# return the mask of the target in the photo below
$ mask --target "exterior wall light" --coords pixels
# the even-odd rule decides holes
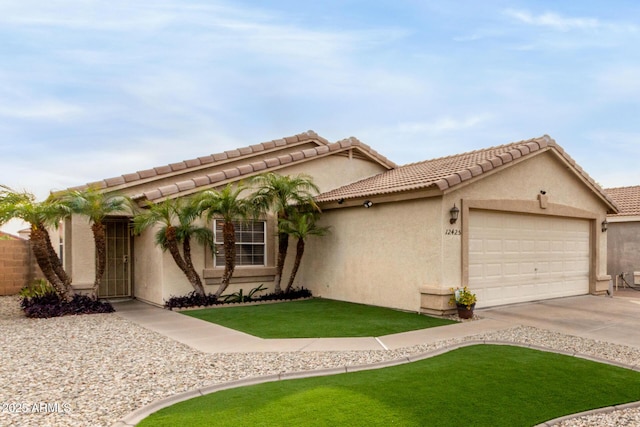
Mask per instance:
[[[450,216],[451,216],[450,220],[450,224],[452,224],[456,223],[459,216],[459,212],[460,212],[459,208],[457,208],[455,204],[454,205],[450,210]]]
[[[344,200],[344,198],[341,198],[337,200],[337,203],[340,204],[344,203],[345,198]]]
[[[601,230],[602,232],[606,232],[608,229],[608,221],[605,219],[601,224]]]
[[[369,200],[368,200],[364,202],[363,205],[365,208],[369,208],[373,206],[373,202],[372,202]]]

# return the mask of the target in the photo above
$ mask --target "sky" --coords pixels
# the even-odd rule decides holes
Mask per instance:
[[[323,1],[111,0],[0,0],[0,184],[31,192],[43,200],[48,192],[312,130],[332,142],[354,136],[397,164],[402,164],[549,135],[602,187],[640,185],[640,1],[532,1],[327,0]]]

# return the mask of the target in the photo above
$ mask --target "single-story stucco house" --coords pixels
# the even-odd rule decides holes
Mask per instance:
[[[607,272],[617,281],[619,286],[624,286],[623,277],[628,285],[640,284],[640,186],[621,187],[604,189],[606,193],[617,205],[619,212],[610,214],[607,218],[608,222],[608,251],[607,255],[608,263]]]
[[[574,295],[606,293],[610,278],[607,274],[607,233],[601,230],[607,215],[618,213],[615,203],[555,141],[547,136],[399,167],[354,137],[331,143],[311,131],[297,135],[91,183],[106,191],[127,194],[139,203],[188,196],[204,188],[220,187],[270,170],[285,175],[310,174],[322,192],[316,198],[323,211],[320,223],[332,227],[329,236],[310,239],[295,284],[310,289],[316,296],[434,314],[449,312],[448,302],[452,287],[469,286],[478,296],[478,308]],[[159,305],[172,296],[188,294],[192,289],[169,255],[153,244],[154,230],[133,236],[128,217],[109,219],[109,265],[100,297],[133,297]],[[271,286],[275,274],[276,226],[273,216],[259,220],[257,226],[264,255],[237,267],[229,293],[242,286],[246,290],[259,285]],[[65,265],[77,287],[93,282],[93,245],[86,219],[73,217],[65,224],[64,241]],[[192,256],[211,293],[216,290],[224,266],[210,251],[196,247]]]

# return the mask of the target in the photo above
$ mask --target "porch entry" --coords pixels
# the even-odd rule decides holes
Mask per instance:
[[[104,221],[106,230],[106,242],[107,256],[105,273],[99,288],[98,294],[100,298],[119,298],[132,296],[132,273],[131,269],[132,261],[131,257],[132,251],[132,237],[130,231],[130,223],[129,218],[111,218]]]

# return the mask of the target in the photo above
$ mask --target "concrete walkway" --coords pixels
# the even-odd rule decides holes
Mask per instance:
[[[621,297],[614,298],[590,296],[581,296],[478,310],[479,320],[440,327],[376,337],[348,338],[263,339],[164,309],[137,301],[113,303],[118,315],[146,328],[157,332],[205,353],[241,352],[330,351],[365,350],[389,350],[505,329],[519,325],[531,326],[577,336],[631,346],[640,347],[640,299]]]

